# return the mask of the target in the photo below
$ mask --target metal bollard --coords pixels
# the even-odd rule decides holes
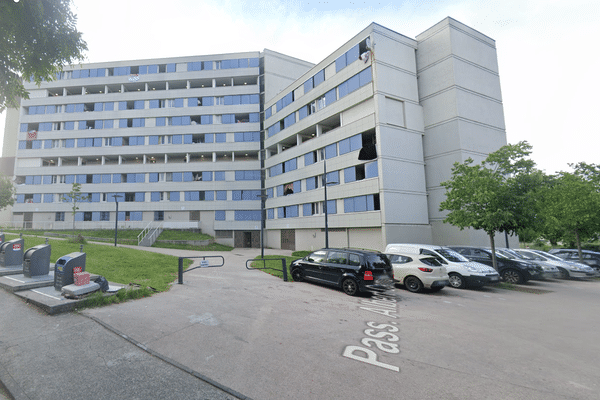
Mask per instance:
[[[183,284],[183,263],[184,257],[179,257],[178,268],[178,284]]]

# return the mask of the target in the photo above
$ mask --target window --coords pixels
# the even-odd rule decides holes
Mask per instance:
[[[164,211],[155,211],[154,214],[154,221],[164,221]]]
[[[65,212],[56,212],[55,215],[55,221],[64,221],[65,216]]]
[[[109,221],[110,219],[110,212],[106,212],[102,211],[104,212],[100,212],[100,221]]]
[[[83,221],[92,221],[92,212],[84,212],[83,215]]]
[[[189,216],[189,221],[200,221],[200,211],[196,210],[192,211],[190,211]]]

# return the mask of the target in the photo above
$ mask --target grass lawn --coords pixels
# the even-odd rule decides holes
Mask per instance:
[[[86,254],[86,271],[103,276],[111,282],[126,284],[137,284],[143,287],[150,287],[158,291],[166,291],[170,288],[170,284],[177,279],[178,265],[178,257],[154,253],[141,250],[98,244],[88,243],[83,246]],[[79,252],[80,243],[71,243],[66,240],[48,239],[52,249],[50,261],[53,265],[58,258],[73,252]],[[45,237],[36,237],[24,236],[24,250],[45,242]],[[6,233],[5,240],[11,240],[19,235]]]
[[[291,263],[295,260],[302,258],[311,253],[307,251],[297,251],[292,253],[292,256],[272,255],[265,255],[264,259],[267,261],[255,261],[250,265],[254,268],[261,269],[262,271],[283,279],[283,275],[282,264],[281,258],[284,258],[286,262],[287,275],[288,281],[293,281],[291,274],[290,267]],[[260,260],[260,256],[258,256],[254,259]]]

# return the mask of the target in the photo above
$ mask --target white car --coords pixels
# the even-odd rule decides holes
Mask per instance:
[[[418,255],[414,255],[386,254],[392,264],[394,277],[394,281],[403,285],[408,290],[412,292],[420,292],[425,288],[430,289],[433,291],[438,291],[449,284],[449,278],[445,268],[438,259],[432,256]]]
[[[500,279],[499,273],[490,266],[477,262],[471,261],[462,255],[451,249],[443,246],[422,244],[388,244],[384,252],[407,255],[419,254],[424,255],[434,256],[444,265],[449,276],[449,286],[462,289],[467,287],[478,288],[490,284],[498,284]]]

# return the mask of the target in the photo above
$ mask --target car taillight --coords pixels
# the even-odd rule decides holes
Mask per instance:
[[[432,272],[433,270],[432,268],[418,267],[418,269],[424,272]]]
[[[372,271],[366,271],[364,274],[364,280],[373,280],[373,276]]]

